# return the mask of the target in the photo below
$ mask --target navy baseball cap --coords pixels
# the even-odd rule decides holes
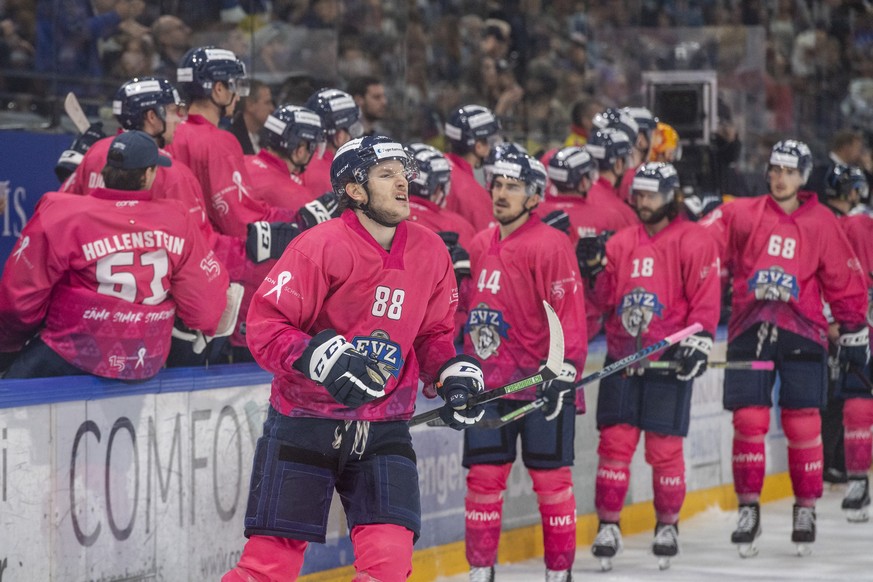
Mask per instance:
[[[156,166],[168,167],[173,163],[168,157],[160,155],[155,141],[145,132],[137,130],[132,130],[120,134],[114,138],[107,154],[107,165],[113,167],[127,170],[140,169]]]

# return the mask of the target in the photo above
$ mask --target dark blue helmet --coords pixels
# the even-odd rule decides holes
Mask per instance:
[[[658,122],[658,118],[654,116],[648,108],[642,107],[625,107],[622,111],[633,119],[637,123],[638,131],[645,134],[647,139],[651,139],[652,133],[656,127]]]
[[[835,164],[829,171],[826,177],[825,184],[825,193],[827,198],[836,199],[847,200],[853,190],[857,190],[861,201],[867,201],[869,194],[869,189],[867,181],[863,171],[858,167],[841,164]]]
[[[802,174],[803,184],[807,181],[811,172],[813,164],[812,154],[809,148],[805,143],[795,140],[784,140],[776,143],[772,148],[768,167],[777,166],[795,168]]]
[[[672,202],[675,197],[675,192],[679,189],[680,185],[678,174],[675,168],[672,164],[661,162],[648,162],[641,165],[636,171],[632,183],[631,192],[642,191],[660,193],[665,196],[665,202]]]
[[[524,182],[527,196],[544,195],[547,179],[545,167],[535,158],[526,154],[509,154],[496,161],[494,165],[491,185],[494,178],[503,177],[514,179]]]
[[[224,82],[231,91],[242,97],[249,96],[249,86],[244,63],[231,51],[210,46],[194,48],[188,51],[182,59],[177,69],[177,85],[189,100],[210,97],[215,82]]]
[[[485,183],[490,184],[493,173],[494,164],[499,160],[510,154],[527,154],[529,153],[525,147],[515,142],[500,142],[491,147],[488,154],[483,162],[483,167]]]
[[[441,185],[445,195],[449,194],[451,179],[451,168],[448,161],[440,151],[426,144],[417,143],[407,145],[407,149],[413,156],[417,169],[417,177],[409,182],[409,194],[429,199]]]
[[[601,129],[610,128],[618,129],[625,133],[632,144],[636,143],[639,131],[639,127],[636,121],[626,112],[616,108],[609,108],[597,114],[591,119],[594,126]]]
[[[278,108],[268,116],[260,133],[261,145],[285,154],[289,154],[303,141],[309,142],[312,152],[319,143],[324,141],[324,134],[320,118],[316,113],[303,107],[286,105]]]
[[[397,160],[403,163],[406,178],[410,182],[416,178],[415,162],[409,155],[402,145],[385,136],[363,136],[349,141],[337,150],[330,169],[331,183],[335,193],[341,196],[345,195],[345,185],[352,182],[366,184],[369,178],[368,173],[369,169],[379,163],[388,160]]]
[[[500,123],[489,108],[478,105],[466,105],[455,110],[445,124],[445,134],[455,150],[468,151],[473,147],[477,140],[487,140],[499,134],[500,129]]]
[[[142,129],[146,112],[152,109],[162,120],[166,121],[166,105],[182,105],[178,92],[170,82],[162,78],[148,77],[130,79],[118,89],[112,103],[112,111],[122,128],[127,130]]]
[[[338,129],[346,129],[353,138],[360,137],[363,133],[363,128],[359,121],[360,111],[353,98],[350,94],[337,89],[327,88],[322,88],[308,98],[304,106],[318,114],[321,119],[323,128],[328,135],[334,135]]]
[[[597,129],[591,136],[584,148],[598,163],[599,168],[609,168],[619,159],[626,158],[631,154],[632,148],[632,143],[625,132],[614,128]]]
[[[578,146],[567,146],[557,151],[548,161],[547,175],[559,191],[572,191],[576,190],[583,177],[588,177],[592,182],[596,180],[598,166],[588,151]]]

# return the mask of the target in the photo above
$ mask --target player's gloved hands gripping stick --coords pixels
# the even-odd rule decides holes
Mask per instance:
[[[479,362],[473,357],[466,355],[458,355],[446,362],[440,369],[438,373],[437,394],[446,402],[440,410],[440,418],[447,425],[457,430],[461,430],[474,424],[480,420],[484,414],[484,405],[468,406],[469,397],[484,392],[484,376]]]

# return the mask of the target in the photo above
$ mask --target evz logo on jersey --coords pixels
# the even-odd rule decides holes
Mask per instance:
[[[778,266],[774,266],[767,269],[762,269],[755,272],[748,284],[748,290],[752,292],[757,300],[772,301],[777,300],[787,302],[792,298],[797,299],[799,295],[799,286],[794,275],[785,272],[784,269]]]
[[[502,312],[488,308],[487,304],[481,303],[475,308],[470,310],[464,329],[464,333],[469,333],[477,356],[484,360],[495,354],[501,343],[501,338],[508,338],[509,324],[504,320]]]
[[[646,330],[654,315],[661,317],[664,306],[658,299],[656,294],[648,292],[642,287],[638,287],[623,296],[617,311],[620,316],[623,327],[632,337],[640,337]]]
[[[376,362],[384,377],[391,376],[398,378],[400,370],[404,362],[400,345],[392,341],[384,330],[374,330],[370,336],[355,336],[351,342],[355,350],[365,354]]]

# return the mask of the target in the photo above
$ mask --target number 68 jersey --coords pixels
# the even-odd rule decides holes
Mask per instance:
[[[642,225],[626,228],[620,231],[607,242],[606,251],[607,262],[604,272],[598,277],[593,297],[609,315],[605,325],[609,356],[619,359],[657,342],[695,322],[701,323],[706,331],[714,335],[720,312],[719,260],[716,244],[698,224],[676,218],[656,235],[650,236]]]
[[[801,205],[792,214],[786,214],[770,195],[735,200],[716,209],[700,222],[715,238],[721,247],[725,265],[733,273],[733,290],[732,311],[729,323],[729,339],[732,339],[756,323],[766,321],[823,345],[827,343],[827,325],[822,308],[822,299],[830,304],[833,316],[841,324],[860,327],[865,321],[867,296],[866,285],[859,262],[833,213],[818,202],[813,193],[802,192],[798,195]]]
[[[312,227],[294,239],[254,295],[247,318],[247,342],[259,365],[273,373],[271,405],[284,415],[295,416],[376,421],[409,420],[414,410],[419,380],[431,385],[441,365],[456,354],[452,339],[458,292],[452,264],[445,244],[434,232],[406,220],[397,226],[390,252],[382,248],[361,224],[353,210],[346,210],[341,217]],[[312,336],[327,329],[335,330],[360,351],[376,361],[387,380],[385,396],[352,410],[335,401],[326,389],[292,367],[302,354]]]

